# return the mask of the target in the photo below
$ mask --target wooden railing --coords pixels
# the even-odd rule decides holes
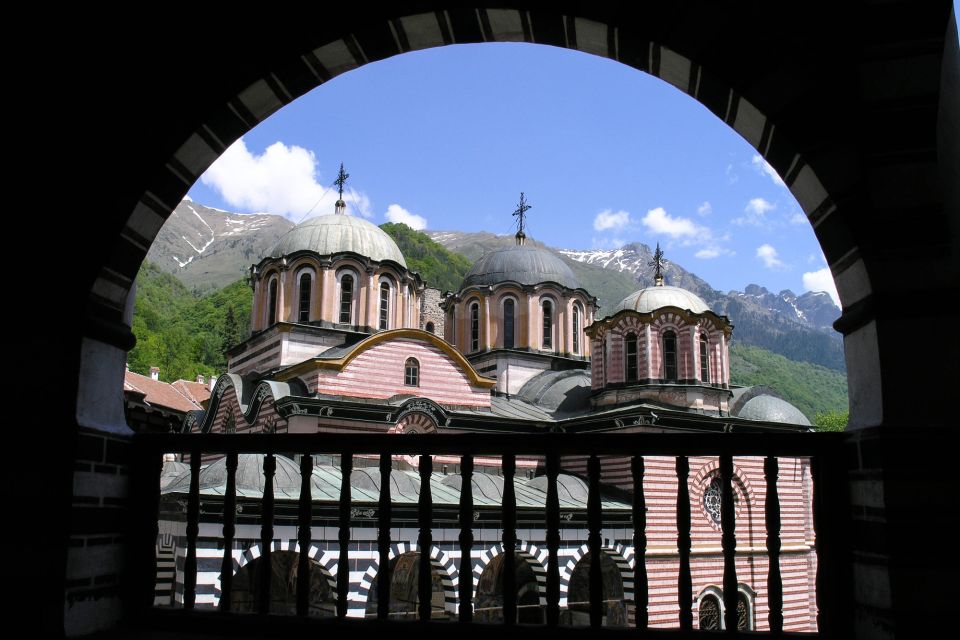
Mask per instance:
[[[843,637],[849,631],[849,605],[846,508],[847,481],[842,470],[840,440],[833,434],[643,434],[559,434],[492,436],[481,434],[415,436],[334,434],[136,435],[133,501],[140,511],[134,523],[129,568],[128,607],[132,621],[177,630],[188,615],[191,630],[230,619],[236,496],[235,472],[239,453],[265,453],[260,539],[261,559],[258,612],[269,613],[274,510],[273,477],[276,453],[301,454],[302,483],[298,514],[298,539],[301,549],[309,548],[312,516],[311,476],[314,454],[339,454],[342,473],[339,510],[339,567],[348,567],[351,515],[351,461],[354,455],[380,455],[381,482],[377,514],[379,563],[377,624],[385,624],[390,615],[391,482],[392,455],[420,455],[419,549],[431,548],[433,506],[430,487],[433,455],[460,455],[463,480],[459,505],[460,537],[459,623],[473,627],[473,498],[471,478],[475,456],[501,456],[503,479],[502,522],[504,594],[515,593],[516,505],[513,480],[517,456],[541,456],[548,480],[545,513],[547,550],[546,629],[556,631],[560,621],[560,512],[557,483],[562,456],[588,456],[587,531],[591,558],[601,557],[600,455],[632,456],[634,573],[635,625],[638,630],[648,630],[648,581],[645,561],[647,512],[644,495],[644,456],[671,456],[676,459],[677,513],[679,630],[655,630],[655,634],[685,637],[693,632],[690,495],[687,482],[690,456],[717,456],[720,463],[724,610],[727,633],[736,635],[738,580],[735,560],[737,548],[733,474],[733,456],[758,456],[765,459],[769,630],[759,635],[784,636],[783,629],[783,591],[780,572],[780,504],[777,481],[779,457],[811,459],[814,525],[816,529],[818,630],[820,637]],[[190,461],[191,482],[187,501],[186,552],[182,609],[153,609],[162,457],[165,452],[183,452]],[[226,455],[227,481],[224,502],[220,611],[196,612],[197,541],[200,521],[199,482],[202,456]],[[419,554],[419,620],[431,619],[431,572],[429,552]],[[299,554],[296,624],[306,624],[310,584],[307,553]],[[590,563],[590,627],[602,625],[602,587],[601,562]],[[349,571],[339,570],[336,577],[336,625],[370,624],[347,617]],[[514,597],[503,598],[504,627],[515,626],[517,604]],[[279,633],[285,623],[272,616],[264,632]],[[438,633],[451,634],[450,623],[437,627]],[[245,630],[257,616],[242,616]]]

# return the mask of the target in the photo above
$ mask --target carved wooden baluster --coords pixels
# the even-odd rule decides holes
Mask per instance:
[[[602,528],[600,494],[600,465],[599,458],[595,455],[591,455],[588,462],[588,502],[587,506],[588,528],[588,543],[591,559],[589,577],[589,618],[591,627],[601,627],[603,618],[603,602],[604,598],[603,589],[601,559],[602,547],[601,532]]]
[[[389,556],[391,540],[391,514],[390,475],[392,467],[392,456],[383,452],[380,456],[380,492],[378,509],[379,513],[378,522],[379,526],[378,535],[379,564],[377,578],[377,593],[378,599],[377,616],[378,620],[386,621],[389,617],[390,603],[390,571]]]
[[[634,455],[632,462],[634,499],[633,504],[633,520],[634,530],[633,539],[635,552],[634,583],[635,621],[637,628],[645,630],[648,626],[648,580],[645,559],[647,545],[646,526],[646,510],[644,490],[644,458],[640,455]]]
[[[731,632],[737,630],[738,624],[737,604],[738,598],[738,585],[735,558],[736,549],[735,520],[736,506],[734,502],[733,479],[733,462],[731,454],[720,455],[719,463],[721,483],[721,519],[723,559],[724,563],[723,580],[724,620],[726,629]]]
[[[309,615],[310,585],[310,550],[312,538],[312,482],[313,460],[312,455],[305,453],[301,457],[301,486],[299,500],[298,523],[298,540],[299,546],[297,584],[297,615],[302,616]]]
[[[767,585],[769,605],[769,623],[770,631],[776,633],[782,632],[783,626],[783,589],[780,566],[781,538],[780,540],[781,522],[780,502],[777,485],[779,469],[778,460],[775,456],[767,456],[764,463],[764,470],[766,485],[766,501],[765,514],[767,534],[766,540],[769,562]]]
[[[272,555],[271,550],[273,542],[274,499],[273,480],[276,469],[276,460],[273,453],[265,454],[263,463],[264,481],[261,520],[261,555],[259,561],[259,588],[258,613],[269,613],[271,597]]]
[[[677,505],[678,546],[679,558],[678,595],[680,626],[681,630],[692,630],[692,581],[690,560],[691,546],[691,512],[688,480],[689,470],[689,462],[687,456],[677,456],[676,461],[676,470],[678,482]]]
[[[418,521],[419,525],[418,546],[420,550],[418,584],[418,590],[419,604],[418,609],[420,621],[430,620],[432,607],[432,566],[431,562],[432,538],[432,493],[431,489],[432,459],[431,455],[421,455],[419,459],[420,489],[418,505]]]
[[[190,473],[191,479],[188,497],[187,514],[187,553],[184,571],[184,609],[194,609],[196,597],[197,569],[197,552],[196,548],[199,529],[199,481],[201,461],[201,454],[199,450],[192,450],[190,454]]]
[[[238,465],[238,455],[235,451],[226,455],[226,469],[227,475],[223,511],[223,538],[224,549],[221,567],[221,585],[220,610],[224,612],[230,612],[231,606],[233,568],[233,550],[235,533],[236,511],[236,473]]]
[[[506,453],[503,457],[503,486],[502,517],[503,535],[502,539],[504,552],[502,575],[503,581],[503,608],[504,624],[513,625],[517,618],[517,606],[516,561],[515,552],[517,539],[516,528],[516,504],[514,483],[515,469],[515,455]]]
[[[461,459],[461,476],[462,480],[459,506],[460,532],[459,538],[461,551],[461,557],[459,567],[459,598],[460,602],[459,615],[460,622],[467,623],[472,621],[473,606],[472,604],[473,588],[471,551],[474,539],[472,526],[473,518],[473,508],[472,477],[474,460],[472,455],[463,455]]]
[[[547,483],[546,514],[546,522],[547,526],[546,537],[549,556],[547,571],[547,626],[553,627],[559,626],[559,607],[560,591],[559,560],[558,555],[560,540],[560,521],[559,500],[557,483],[560,465],[559,455],[555,453],[549,453],[546,457]]]
[[[351,480],[353,457],[351,451],[344,451],[341,455],[341,481],[339,515],[339,552],[337,582],[337,616],[342,619],[346,617],[348,608],[347,601],[349,590],[349,553],[351,521]]]

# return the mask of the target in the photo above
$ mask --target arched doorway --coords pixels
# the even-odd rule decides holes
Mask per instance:
[[[497,555],[484,569],[479,579],[474,605],[474,621],[479,622],[503,622],[504,590],[504,575],[505,555]],[[545,609],[540,600],[540,590],[535,572],[527,559],[518,554],[515,558],[515,573],[517,622],[531,624],[544,624]]]
[[[618,565],[607,553],[600,553],[602,584],[602,626],[627,627],[627,608],[623,582]],[[592,562],[592,554],[588,551],[576,565],[570,577],[567,599],[567,610],[563,612],[561,619],[564,624],[575,626],[589,625],[590,619],[590,570]]]
[[[390,606],[389,619],[394,620],[419,620],[419,595],[418,591],[420,564],[420,552],[406,552],[390,560]],[[449,619],[445,607],[445,591],[442,574],[438,568],[432,566],[431,577],[431,620]],[[365,618],[377,618],[379,579],[374,578],[367,596]]]
[[[273,551],[271,556],[270,599],[269,613],[295,615],[297,611],[297,589],[299,566],[299,553],[287,551]],[[234,576],[230,598],[231,611],[239,613],[257,613],[261,586],[261,572],[266,567],[262,558],[258,558],[240,568]],[[310,574],[309,603],[308,615],[315,617],[332,617],[336,615],[336,594],[331,585],[333,578],[320,564],[309,559]]]

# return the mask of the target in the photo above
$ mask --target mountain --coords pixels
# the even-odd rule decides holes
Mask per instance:
[[[276,243],[281,236],[294,226],[292,222],[280,216],[268,214],[236,214],[204,206],[185,199],[176,208],[162,228],[147,255],[147,259],[163,271],[173,274],[189,289],[206,291],[226,286],[245,276],[250,265],[260,260]]]
[[[841,313],[827,294],[809,292],[799,296],[788,290],[775,294],[757,285],[749,285],[744,292],[732,291],[727,293],[714,289],[703,279],[673,262],[668,262],[664,270],[666,283],[692,291],[705,300],[716,313],[728,316],[734,325],[734,342],[761,347],[796,361],[813,363],[841,372],[845,371],[842,339],[832,328],[832,323]],[[652,273],[648,265],[654,252],[645,244],[633,243],[615,250],[552,249],[568,262],[587,290],[598,298],[603,316],[625,297],[639,288],[653,285]],[[486,232],[435,231],[427,234],[449,250],[461,253],[473,261],[488,250],[511,245],[516,240],[510,235],[499,236]],[[527,242],[541,246],[546,246],[529,238]]]

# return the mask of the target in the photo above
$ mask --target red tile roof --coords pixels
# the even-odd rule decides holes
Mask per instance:
[[[145,395],[145,401],[150,405],[183,412],[202,409],[199,403],[192,400],[183,393],[177,390],[173,385],[127,370],[125,373],[124,390],[137,392]]]
[[[199,405],[208,400],[211,395],[208,385],[198,382],[180,379],[171,384],[179,392],[195,403]]]

